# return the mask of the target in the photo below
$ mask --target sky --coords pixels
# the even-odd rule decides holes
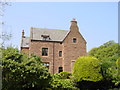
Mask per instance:
[[[116,42],[118,42],[118,3],[116,2],[12,2],[10,6],[6,6],[5,9],[3,19],[4,23],[5,23],[3,27],[5,32],[13,34],[12,35],[12,37],[10,41],[9,42],[13,45],[18,48],[20,48],[20,44],[22,32],[23,28],[25,32],[25,36],[29,36],[30,34],[30,29],[31,27],[44,28],[52,29],[69,30],[70,26],[70,20],[71,22],[72,18],[76,18],[77,22],[78,22],[79,30],[80,32],[87,42],[87,51],[91,50],[92,48],[97,47],[111,40],[113,40]]]

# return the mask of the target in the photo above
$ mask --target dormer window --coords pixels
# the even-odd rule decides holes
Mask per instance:
[[[50,36],[48,35],[41,35],[42,38],[43,36],[43,40],[50,40]]]
[[[73,43],[76,43],[77,41],[77,39],[75,38],[73,38]]]

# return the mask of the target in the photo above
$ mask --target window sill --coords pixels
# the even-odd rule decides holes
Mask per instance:
[[[47,56],[40,56],[43,57],[49,57]]]

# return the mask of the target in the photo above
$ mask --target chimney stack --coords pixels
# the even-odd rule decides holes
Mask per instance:
[[[22,38],[25,38],[24,34],[24,30],[22,30]]]
[[[76,31],[74,30],[78,31],[78,29],[77,22],[75,18],[73,18],[71,22],[70,30],[72,31]]]

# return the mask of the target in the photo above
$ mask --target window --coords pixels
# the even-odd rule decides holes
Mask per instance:
[[[59,51],[59,57],[62,57],[62,51]]]
[[[43,65],[47,67],[49,70],[49,62],[44,62]]]
[[[42,48],[42,56],[48,56],[48,48]]]
[[[76,43],[77,39],[76,41],[76,38],[73,38],[73,43]]]
[[[58,73],[63,72],[63,67],[59,67],[58,69],[59,69]]]
[[[72,60],[71,62],[71,66],[72,68],[70,69],[74,69],[73,68],[75,61],[76,60]]]
[[[43,40],[50,40],[50,36],[48,35],[41,35],[42,38],[43,36]]]

